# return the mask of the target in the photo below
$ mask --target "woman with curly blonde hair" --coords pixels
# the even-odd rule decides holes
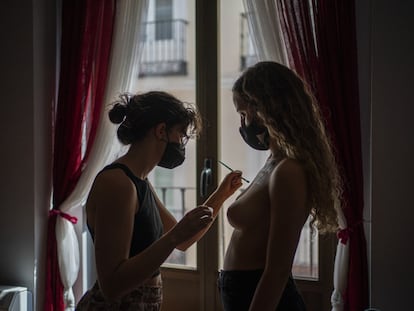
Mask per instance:
[[[305,305],[292,277],[291,270],[294,257],[302,229],[309,215],[313,216],[310,223],[321,233],[334,232],[338,229],[337,210],[340,206],[341,182],[331,145],[326,133],[318,107],[303,81],[292,71],[286,67],[275,62],[260,62],[246,70],[235,83],[233,89],[233,99],[235,107],[241,118],[240,132],[245,142],[255,149],[270,150],[271,154],[251,184],[229,207],[227,217],[234,230],[225,256],[224,265],[219,277],[219,288],[225,310],[280,310],[306,310]]]

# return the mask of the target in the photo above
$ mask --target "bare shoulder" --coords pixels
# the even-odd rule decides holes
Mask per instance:
[[[289,158],[285,158],[280,161],[276,166],[271,175],[271,179],[282,179],[285,181],[296,181],[298,182],[306,180],[305,170],[302,164],[298,161],[294,159]]]
[[[300,209],[306,209],[307,191],[307,180],[305,170],[302,164],[298,160],[287,158],[280,161],[274,169],[271,174],[269,182],[269,192],[271,200],[275,206],[287,205],[300,207]]]
[[[101,172],[95,179],[90,193],[88,199],[87,207],[94,209],[97,205],[102,211],[107,208],[112,209],[115,204],[118,206],[126,201],[134,198],[136,194],[135,187],[134,185],[127,175],[121,169],[112,169]]]
[[[120,169],[109,169],[111,170],[106,170],[102,172],[95,178],[94,185],[95,188],[103,190],[107,190],[110,192],[120,193],[121,194],[133,190],[134,185],[127,175]]]

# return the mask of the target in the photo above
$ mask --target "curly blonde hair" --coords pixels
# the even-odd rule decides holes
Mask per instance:
[[[310,212],[312,216],[311,225],[317,228],[320,233],[335,232],[338,228],[337,211],[340,207],[342,191],[342,183],[330,141],[325,128],[318,106],[302,80],[290,69],[275,62],[266,61],[258,63],[246,70],[234,84],[233,92],[245,100],[247,104],[252,105],[256,108],[257,113],[269,130],[270,137],[277,141],[282,156],[298,160],[303,166],[306,172],[309,192],[309,201]]]

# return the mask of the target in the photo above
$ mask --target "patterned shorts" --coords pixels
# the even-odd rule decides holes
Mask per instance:
[[[76,311],[131,311],[158,311],[161,309],[162,299],[162,285],[157,285],[153,286],[143,285],[134,290],[120,299],[111,303],[107,302],[99,288],[98,282],[88,291],[87,291],[76,306]]]

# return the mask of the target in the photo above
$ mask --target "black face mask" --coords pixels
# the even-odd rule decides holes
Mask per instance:
[[[252,121],[247,127],[245,124],[243,118],[239,130],[241,135],[245,142],[251,147],[258,150],[269,150],[269,133],[266,127],[257,123],[257,121]],[[263,141],[258,138],[258,135],[263,135]]]
[[[172,169],[180,165],[184,162],[185,158],[185,148],[183,144],[172,142],[168,142],[166,148],[162,157],[159,163],[158,162],[158,166],[163,167],[168,169]]]

